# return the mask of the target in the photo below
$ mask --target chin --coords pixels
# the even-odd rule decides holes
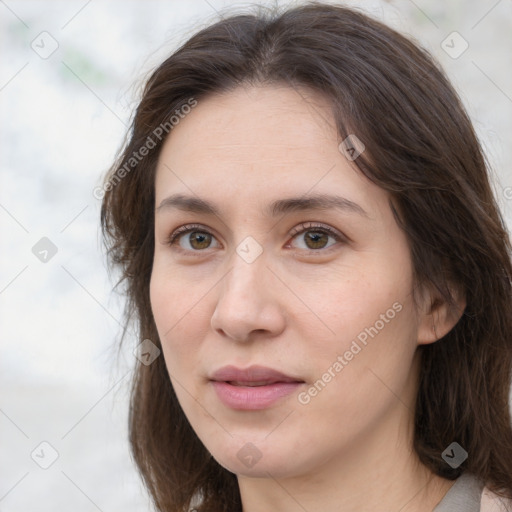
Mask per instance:
[[[307,461],[297,459],[297,451],[290,447],[267,443],[262,446],[262,442],[241,441],[243,442],[231,442],[229,446],[218,447],[211,447],[210,452],[217,462],[223,467],[229,471],[239,476],[244,476],[254,478],[267,478],[270,476],[274,478],[283,478],[295,476],[303,471],[305,465],[308,466]]]
[[[283,461],[268,460],[268,458],[263,457],[256,462],[239,460],[236,452],[231,456],[226,456],[225,454],[219,458],[215,457],[215,460],[224,468],[238,476],[242,476],[252,478],[267,478],[270,476],[274,478],[281,478],[291,476],[291,468],[283,466]]]

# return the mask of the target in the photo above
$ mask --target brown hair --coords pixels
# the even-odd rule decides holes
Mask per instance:
[[[443,478],[454,479],[465,470],[477,476],[498,494],[512,498],[512,430],[508,399],[512,373],[512,273],[510,241],[490,186],[486,162],[471,123],[454,89],[428,53],[397,32],[357,11],[343,7],[312,3],[274,14],[264,11],[227,17],[195,34],[153,72],[146,84],[122,152],[105,180],[101,219],[110,262],[121,271],[127,294],[127,318],[136,318],[140,340],[147,338],[160,345],[150,305],[149,289],[154,247],[154,183],[156,163],[165,137],[155,140],[155,129],[193,98],[197,101],[211,93],[228,91],[242,84],[285,83],[293,87],[311,87],[331,100],[338,133],[342,139],[354,132],[367,148],[354,162],[362,173],[391,195],[394,215],[409,238],[416,282],[435,287],[448,303],[454,304],[449,280],[465,294],[467,306],[459,322],[441,341],[418,347],[422,354],[415,417],[414,447],[422,463]],[[132,453],[159,511],[171,512],[186,511],[194,495],[202,497],[201,511],[226,511],[242,510],[236,476],[217,464],[199,440],[179,406],[162,356],[150,365],[138,365],[133,382],[129,422]],[[455,440],[470,454],[460,467],[452,469],[440,455]],[[144,157],[126,164],[151,138],[155,146]]]

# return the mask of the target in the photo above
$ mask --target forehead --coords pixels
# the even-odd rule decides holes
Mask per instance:
[[[164,146],[176,150],[178,145],[183,152],[202,155],[208,151],[219,153],[219,156],[235,156],[239,153],[245,162],[248,156],[247,149],[254,151],[262,148],[253,156],[268,159],[284,150],[305,152],[317,149],[319,136],[325,136],[328,131],[330,138],[335,137],[335,129],[329,102],[317,93],[276,85],[277,86],[242,87],[220,94],[211,95],[199,100],[197,106],[174,127]],[[191,129],[197,135],[191,138]]]
[[[263,198],[303,195],[309,193],[339,193],[355,201],[371,203],[369,209],[377,205],[375,194],[385,196],[384,192],[370,182],[340,152],[338,147],[341,140],[338,136],[329,101],[319,94],[308,90],[299,90],[285,86],[266,86],[262,87],[241,87],[222,94],[212,95],[198,101],[197,106],[174,127],[164,143],[159,159],[155,184],[157,205],[171,193],[197,194],[203,197],[214,194],[221,201],[232,201],[237,198],[250,204],[255,197],[260,205]]]

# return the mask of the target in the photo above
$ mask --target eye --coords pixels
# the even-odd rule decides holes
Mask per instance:
[[[346,241],[345,237],[331,228],[327,226],[310,223],[303,223],[296,228],[289,234],[298,240],[302,240],[305,244],[298,249],[313,250],[317,250],[328,249],[337,242],[342,242]],[[327,245],[330,239],[335,241]],[[306,235],[304,236],[298,236],[300,235]]]
[[[168,245],[176,245],[178,242],[180,249],[191,251],[199,251],[210,248],[210,245],[215,238],[211,233],[200,225],[186,225],[179,228],[171,234],[167,242]],[[187,234],[189,236],[183,236]]]
[[[288,235],[301,241],[300,235],[306,235],[302,237],[303,245],[297,248],[305,250],[317,251],[329,248],[337,242],[347,242],[346,238],[342,234],[327,226],[308,222],[298,226]],[[181,226],[171,234],[166,242],[168,245],[175,246],[178,244],[180,250],[191,252],[200,252],[206,249],[212,248],[212,242],[216,240],[213,234],[202,226],[197,224]],[[217,243],[214,247],[219,247],[218,242]],[[331,243],[329,245],[329,239],[331,239]]]

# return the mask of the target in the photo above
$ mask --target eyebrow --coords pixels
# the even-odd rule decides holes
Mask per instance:
[[[273,202],[265,209],[264,214],[270,217],[275,217],[288,213],[306,210],[324,210],[335,209],[347,213],[352,213],[369,218],[367,212],[358,204],[346,198],[340,196],[325,194],[315,194],[306,196],[289,198],[277,200]],[[221,216],[220,210],[212,203],[204,199],[197,197],[180,194],[174,194],[162,200],[156,211],[157,213],[163,210],[175,208],[187,212],[203,214],[215,216]]]

